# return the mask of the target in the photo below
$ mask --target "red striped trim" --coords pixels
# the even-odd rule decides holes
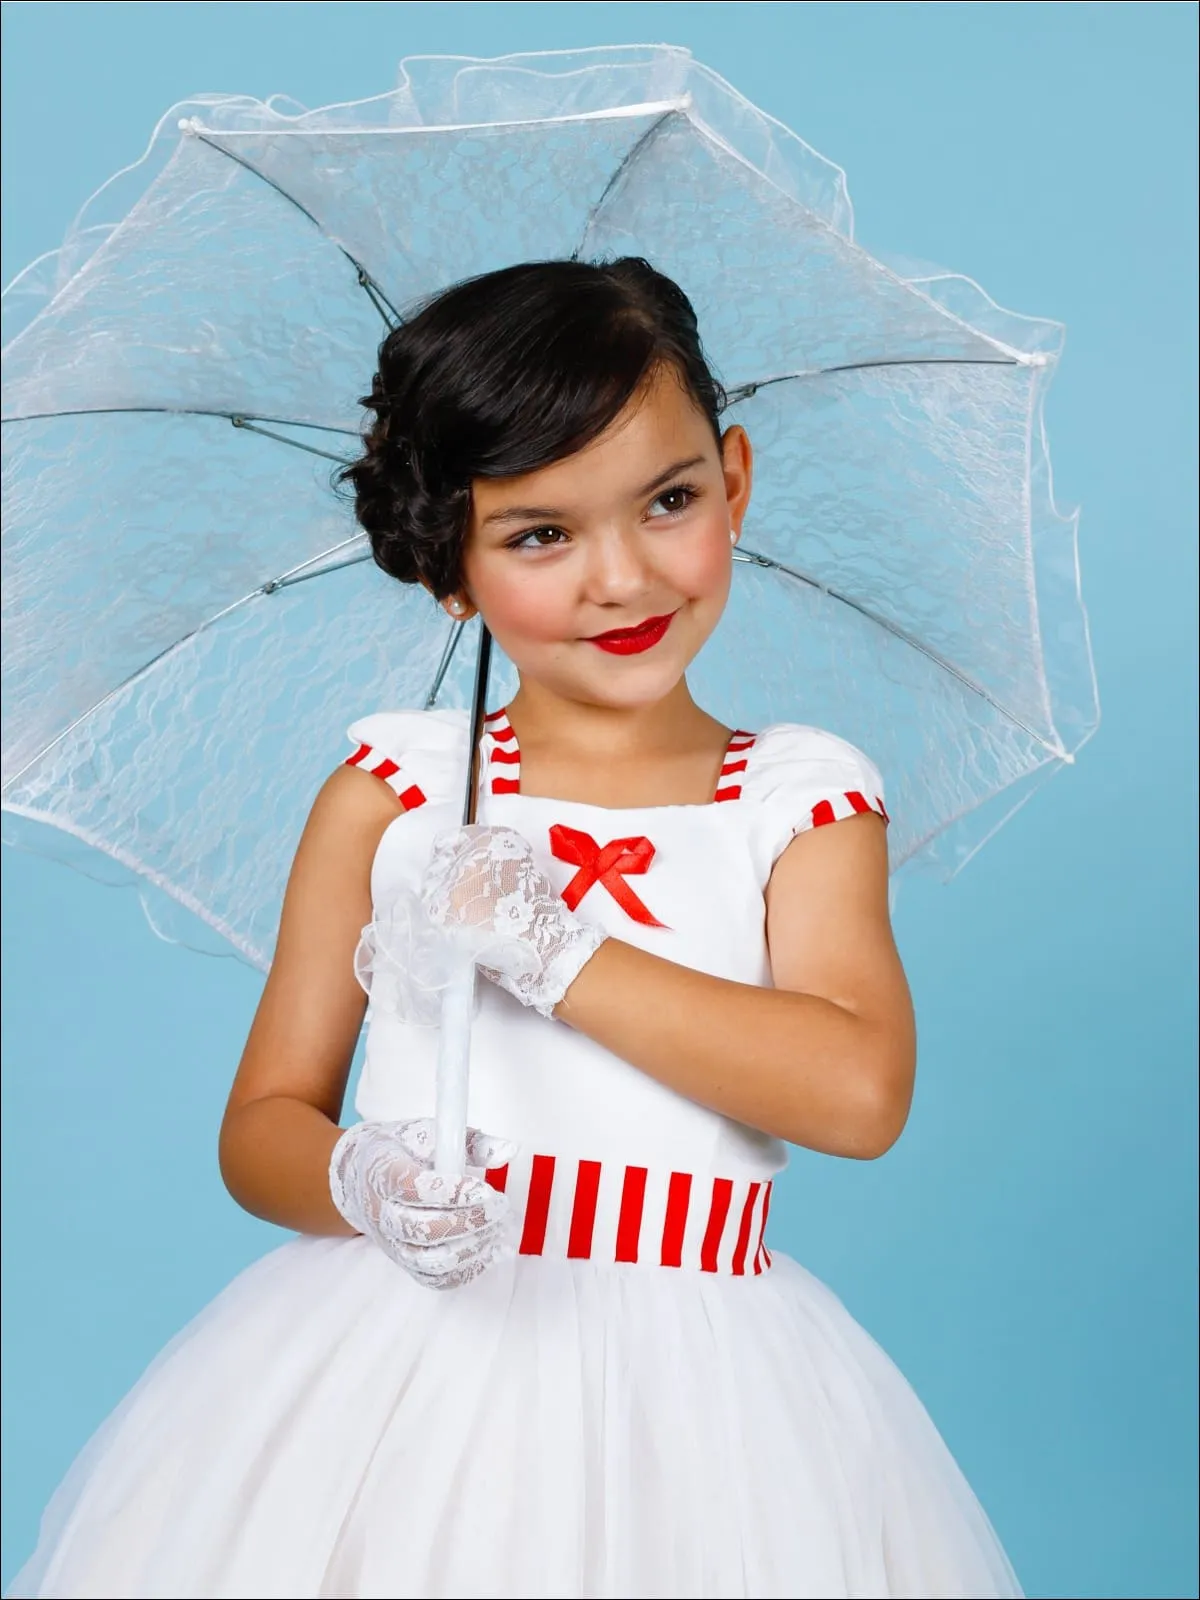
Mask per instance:
[[[567,1255],[573,1258],[587,1258],[591,1256],[592,1243],[601,1172],[601,1162],[581,1159],[578,1163],[578,1168]]]
[[[744,1274],[755,1204],[761,1184],[753,1181],[749,1186],[742,1212],[731,1268],[732,1273],[736,1275]]]
[[[763,1261],[766,1256],[765,1235],[766,1224],[770,1206],[772,1187],[772,1183],[769,1179],[765,1185],[761,1218],[753,1267],[754,1274],[760,1274],[763,1269]],[[766,1262],[769,1266],[769,1257]]]
[[[760,1275],[771,1262],[763,1239],[772,1185],[769,1179],[702,1178],[678,1171],[656,1173],[653,1167],[592,1159],[557,1157],[542,1152],[484,1172],[484,1180],[497,1191],[508,1194],[516,1212],[521,1235],[518,1252],[525,1256],[682,1268],[739,1276]],[[701,1187],[706,1197],[703,1216],[691,1200]]]
[[[530,1187],[526,1206],[522,1236],[519,1247],[519,1254],[540,1254],[544,1247],[556,1158],[551,1155],[539,1155],[533,1157]]]
[[[746,771],[748,764],[748,755],[743,756],[741,752],[749,752],[756,740],[756,735],[740,729],[732,732],[725,751],[717,788],[713,798],[714,804],[735,801],[741,797],[743,786],[739,783],[725,783],[725,779]]]
[[[648,1169],[644,1167],[627,1166],[625,1170],[617,1232],[615,1261],[636,1262],[638,1258],[638,1247]]]
[[[363,742],[346,760],[345,764],[367,772],[385,782],[393,791],[406,812],[427,803],[427,798],[418,785],[408,785],[401,791],[399,784],[403,781],[402,774],[398,782],[392,782],[400,772],[400,764],[388,757],[377,757],[375,748]]]
[[[890,825],[890,817],[885,807],[881,797],[876,796],[876,808],[885,821]]]
[[[874,806],[860,791],[843,791],[843,798],[851,809],[851,814],[859,814],[875,811],[884,818],[885,822],[891,823],[880,797],[876,797]],[[812,819],[814,827],[830,824],[838,820],[834,800],[822,799],[812,809]]]
[[[490,791],[493,795],[520,794],[520,750],[515,731],[508,720],[506,707],[502,707],[484,718],[491,743],[489,751],[489,765],[510,768],[509,775],[501,776],[493,772],[490,779]],[[500,748],[503,743],[511,748]]]
[[[718,1178],[713,1180],[712,1198],[706,1230],[701,1250],[701,1270],[716,1272],[718,1253],[732,1196],[732,1180]]]
[[[673,1171],[670,1176],[662,1242],[661,1261],[662,1266],[680,1267],[682,1263],[682,1252],[692,1180],[691,1174]]]

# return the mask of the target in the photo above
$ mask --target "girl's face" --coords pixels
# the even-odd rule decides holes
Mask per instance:
[[[751,488],[751,448],[743,428],[731,426],[718,450],[710,426],[670,367],[661,367],[603,434],[575,454],[540,470],[505,479],[475,479],[463,563],[462,618],[479,609],[494,637],[521,673],[562,698],[621,710],[650,706],[672,690],[717,623],[729,595],[732,547],[739,535]]]

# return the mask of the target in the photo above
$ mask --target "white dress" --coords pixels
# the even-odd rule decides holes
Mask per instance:
[[[295,1238],[245,1270],[168,1346],[85,1449],[48,1507],[37,1551],[13,1585],[11,1595],[146,1597],[665,1597],[1016,1596],[1022,1592],[984,1513],[908,1383],[828,1289],[766,1240],[772,1181],[788,1159],[785,1144],[694,1103],[484,982],[473,1037],[469,1122],[521,1142],[516,1158],[492,1178],[521,1210],[520,1253],[455,1291],[423,1289],[366,1239]],[[770,983],[762,897],[773,863],[796,831],[883,806],[881,777],[862,752],[822,730],[788,724],[733,738],[713,803],[619,811],[520,794],[520,754],[504,712],[488,719],[479,819],[517,827],[568,904],[625,940],[706,972],[757,985]],[[456,823],[467,728],[462,713],[380,713],[353,725],[354,763],[388,781],[409,808],[385,830],[372,867],[375,906],[417,879],[435,833]],[[371,1011],[356,1110],[367,1120],[432,1114],[436,1032]]]

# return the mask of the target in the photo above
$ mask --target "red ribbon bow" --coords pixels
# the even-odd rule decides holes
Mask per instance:
[[[562,898],[569,909],[574,910],[591,887],[599,881],[630,918],[646,926],[665,928],[635,893],[625,880],[625,874],[642,874],[646,872],[655,854],[655,848],[649,839],[643,836],[615,840],[602,847],[587,833],[557,823],[549,829],[552,856],[581,868],[562,891]]]

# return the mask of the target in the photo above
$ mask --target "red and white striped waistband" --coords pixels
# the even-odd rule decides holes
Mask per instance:
[[[519,1254],[654,1266],[742,1276],[761,1274],[772,1265],[764,1237],[773,1180],[733,1179],[606,1161],[533,1154],[486,1173],[488,1183],[509,1195],[522,1220]]]

